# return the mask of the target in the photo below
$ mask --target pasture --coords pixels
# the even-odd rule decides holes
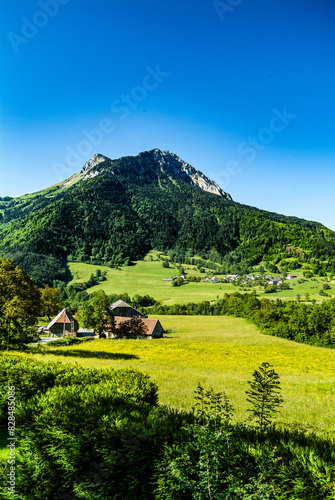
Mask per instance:
[[[230,317],[182,316],[159,316],[161,323],[168,332],[163,339],[149,340],[94,340],[83,345],[64,347],[42,347],[40,353],[27,354],[46,361],[57,359],[67,363],[79,363],[85,366],[124,368],[135,368],[150,375],[151,379],[157,383],[159,388],[160,403],[180,409],[190,410],[194,402],[193,393],[199,382],[208,390],[211,386],[217,391],[225,391],[234,407],[236,419],[241,421],[247,417],[247,405],[245,392],[249,387],[246,381],[251,380],[253,371],[264,361],[271,363],[280,376],[283,392],[284,404],[278,417],[278,422],[295,424],[299,426],[308,426],[319,432],[328,431],[334,434],[335,428],[334,418],[335,406],[335,350],[304,345],[259,333],[256,327],[243,319]]]
[[[317,295],[325,282],[325,278],[317,277],[307,280],[299,284],[299,278],[303,278],[302,270],[294,271],[298,278],[288,281],[291,289],[275,293],[265,293],[261,287],[237,286],[227,283],[208,283],[204,282],[198,283],[186,283],[177,287],[172,287],[170,281],[162,280],[178,274],[177,269],[170,264],[170,268],[163,268],[162,263],[157,258],[157,252],[151,251],[146,256],[144,260],[138,261],[129,266],[124,266],[118,269],[83,263],[68,263],[68,267],[72,277],[70,284],[88,281],[92,273],[96,274],[97,268],[107,272],[107,280],[94,287],[89,288],[89,294],[99,289],[105,290],[106,294],[121,294],[127,292],[132,298],[135,294],[142,295],[150,295],[165,305],[182,304],[192,302],[213,301],[223,298],[225,293],[232,293],[237,291],[246,292],[256,291],[258,297],[264,297],[270,299],[295,300],[298,293],[301,297],[301,301],[306,302],[305,296],[308,291],[310,300],[314,299],[318,302],[326,300],[335,295],[335,280],[329,281],[331,289],[326,291],[329,297],[322,297]],[[182,265],[188,275],[200,276],[204,278],[206,274],[200,272],[194,266]],[[221,275],[207,269],[206,273],[210,276],[214,274],[219,277]],[[148,260],[152,258],[157,260]]]

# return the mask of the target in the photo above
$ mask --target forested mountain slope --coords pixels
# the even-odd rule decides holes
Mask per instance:
[[[175,249],[182,254],[206,256],[227,267],[236,264],[246,268],[265,258],[272,260],[281,259],[290,252],[300,259],[326,261],[328,267],[333,265],[335,254],[335,233],[318,223],[268,212],[234,202],[219,186],[172,153],[155,149],[137,156],[111,160],[101,155],[95,155],[84,167],[80,173],[57,185],[40,192],[16,198],[0,198],[0,255],[12,257],[25,268],[38,266],[46,272],[62,274],[60,259],[75,260],[99,264],[116,265],[141,258],[145,252],[154,248],[160,250]]]

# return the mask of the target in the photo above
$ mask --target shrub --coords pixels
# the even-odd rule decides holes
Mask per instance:
[[[176,500],[199,499],[227,500],[233,499],[278,500],[279,491],[270,475],[279,461],[272,454],[258,462],[250,451],[246,450],[241,441],[240,426],[232,426],[230,422],[233,410],[226,395],[222,393],[215,394],[213,390],[205,392],[199,384],[196,394],[197,401],[194,413],[194,422],[183,427],[183,433],[179,442],[164,448],[164,455],[160,465],[155,498]]]
[[[87,387],[101,382],[108,383],[110,388],[116,394],[127,394],[133,398],[134,403],[145,403],[153,405],[157,404],[158,398],[157,386],[151,382],[148,376],[136,370],[123,369],[119,370],[107,369],[103,370],[83,368],[79,364],[67,365],[60,362],[54,362],[46,363],[19,356],[0,354],[0,424],[5,424],[7,413],[7,386],[15,386],[16,393],[17,417],[19,421],[31,420],[31,411],[28,403],[31,398],[37,399],[49,389],[59,386],[63,387],[83,385]]]

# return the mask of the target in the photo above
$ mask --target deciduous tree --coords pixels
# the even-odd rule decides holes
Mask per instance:
[[[132,338],[141,337],[147,334],[148,329],[144,323],[140,318],[130,318],[129,320],[123,321],[116,327],[115,327],[113,332],[116,338]]]
[[[114,323],[114,316],[109,306],[109,302],[108,298],[106,294],[103,290],[96,290],[92,295],[90,299],[83,304],[80,314],[80,318],[82,322],[84,327],[92,328],[98,333],[100,338],[101,338],[107,324],[113,327]]]
[[[38,315],[41,308],[41,296],[40,292],[35,285],[32,279],[10,260],[4,259],[0,259],[0,341],[4,346],[9,340],[9,343],[29,343],[34,337],[35,330],[33,328],[36,324]]]
[[[57,288],[52,288],[45,284],[45,288],[40,290],[41,292],[41,309],[44,315],[48,317],[50,321],[52,316],[56,315],[61,309],[62,305],[60,299],[60,290]]]

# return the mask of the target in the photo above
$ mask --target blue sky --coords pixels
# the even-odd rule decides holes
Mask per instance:
[[[16,196],[44,188],[72,175],[96,152],[115,158],[154,148],[170,150],[216,181],[239,202],[276,212],[318,221],[335,230],[334,196],[335,174],[335,3],[331,0],[93,0],[12,0],[0,6],[1,52],[0,113],[0,196]]]

